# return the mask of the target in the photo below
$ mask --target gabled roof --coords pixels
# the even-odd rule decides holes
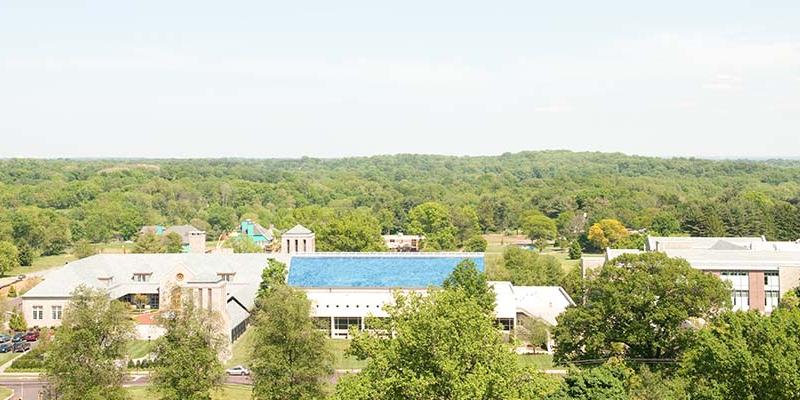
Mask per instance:
[[[299,224],[297,224],[292,228],[285,232],[284,231],[284,235],[305,235],[313,233],[312,231],[305,227]]]

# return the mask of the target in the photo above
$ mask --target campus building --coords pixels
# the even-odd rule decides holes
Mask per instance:
[[[771,312],[779,303],[781,296],[800,285],[800,242],[785,242],[769,241],[762,237],[658,237],[652,236],[647,238],[644,251],[659,251],[669,256],[684,259],[693,267],[713,274],[732,284],[731,300],[735,310],[756,310],[766,313]],[[598,267],[622,254],[643,252],[635,249],[608,249],[604,257],[581,260],[584,271]]]
[[[421,243],[424,237],[420,235],[408,235],[401,233],[396,234],[383,235],[384,242],[387,248],[392,251],[403,252],[418,252],[421,248]]]
[[[165,305],[180,304],[178,300],[189,296],[196,305],[218,313],[231,342],[237,339],[247,327],[261,279],[261,274],[271,257],[288,264],[288,284],[305,291],[312,303],[311,315],[321,322],[319,326],[335,338],[345,337],[351,325],[363,328],[369,317],[386,317],[385,306],[393,304],[395,291],[424,293],[431,287],[440,286],[460,261],[470,259],[483,271],[483,253],[298,253],[210,254],[100,254],[72,262],[48,275],[44,281],[21,296],[23,312],[29,326],[59,326],[74,289],[81,285],[105,289],[110,298],[121,300],[139,308],[137,331],[141,339],[153,339],[161,333],[154,325],[152,315]],[[573,302],[561,287],[517,287],[508,282],[491,282],[497,296],[496,317],[507,332],[514,329],[521,315],[540,319],[555,325],[555,317]],[[306,249],[314,249],[313,238],[300,231],[294,235],[306,238]],[[302,249],[302,242],[298,242],[296,249]],[[290,241],[291,249],[295,250],[295,243]]]

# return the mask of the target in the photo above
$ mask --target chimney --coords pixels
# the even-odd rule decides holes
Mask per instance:
[[[189,253],[199,253],[201,254],[206,252],[206,233],[203,231],[190,231],[189,234]]]

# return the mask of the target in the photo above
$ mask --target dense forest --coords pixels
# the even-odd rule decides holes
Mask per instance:
[[[58,254],[79,240],[98,242],[132,239],[143,224],[192,224],[207,231],[211,239],[235,226],[241,218],[249,218],[284,229],[301,222],[323,234],[321,250],[369,248],[376,234],[401,231],[428,234],[433,249],[457,248],[480,232],[501,232],[523,228],[525,216],[533,213],[554,219],[560,236],[577,240],[596,221],[613,218],[632,230],[646,230],[659,234],[724,235],[763,235],[776,240],[800,239],[800,164],[793,161],[717,161],[681,158],[666,159],[603,153],[578,153],[563,151],[540,151],[477,157],[405,155],[334,159],[303,159],[123,160],[47,160],[9,159],[0,161],[0,240],[13,242],[21,251],[36,254]],[[324,236],[351,235],[341,242],[325,241]]]

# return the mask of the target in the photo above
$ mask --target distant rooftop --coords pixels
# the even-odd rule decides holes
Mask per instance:
[[[302,234],[303,235],[312,233],[312,231],[305,227],[299,224],[297,224],[292,228],[285,232],[284,235],[298,235]]]

